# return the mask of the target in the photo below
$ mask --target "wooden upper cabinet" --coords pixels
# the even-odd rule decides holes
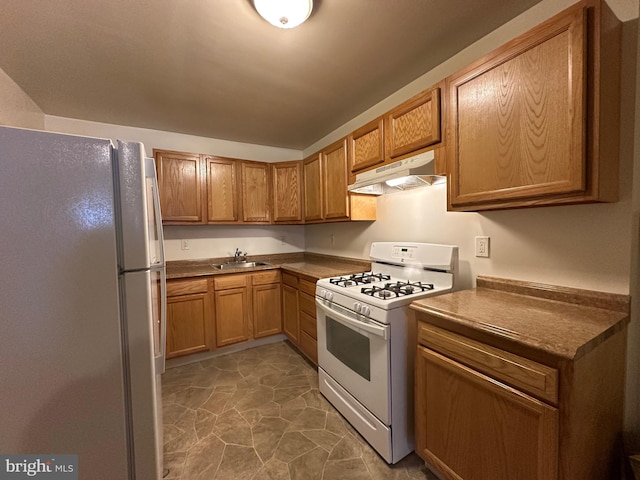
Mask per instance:
[[[323,219],[328,220],[349,219],[349,205],[347,187],[347,156],[348,148],[347,137],[333,144],[321,151],[322,169],[323,200],[322,204],[323,210]]]
[[[241,161],[242,209],[242,219],[244,222],[261,223],[269,223],[271,218],[270,209],[271,198],[270,191],[270,167],[268,163],[259,162]]]
[[[349,135],[348,139],[351,149],[352,155],[352,159],[350,167],[351,173],[355,173],[384,162],[384,137],[383,118],[381,117],[356,130]]]
[[[302,161],[291,161],[289,162],[281,162],[272,164],[273,211],[273,221],[291,223],[300,222],[303,220],[302,205],[302,178],[303,174],[302,167]]]
[[[449,174],[449,210],[477,210],[600,201],[615,201],[617,196],[619,101],[619,72],[620,24],[604,2],[590,0],[573,6],[447,79],[449,95],[448,118],[451,141],[447,148]]]
[[[320,154],[316,154],[304,160],[303,165],[304,199],[304,218],[306,222],[323,220],[323,213],[322,209],[323,201],[322,167]]]
[[[412,153],[419,149],[433,145],[441,141],[441,112],[440,87],[435,87],[426,90],[404,102],[389,112],[384,116],[385,126],[385,152],[388,163],[404,155]]]
[[[205,157],[207,177],[206,176],[207,194],[207,217],[208,223],[225,222],[234,222],[238,220],[238,186],[235,160],[210,156]]]
[[[158,178],[161,209],[164,224],[193,224],[206,223],[204,213],[204,206],[202,199],[201,155],[181,152],[154,150],[154,154]]]

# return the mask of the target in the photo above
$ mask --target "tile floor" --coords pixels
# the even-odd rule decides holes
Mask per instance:
[[[358,434],[319,393],[317,372],[287,342],[279,342],[167,370],[163,377],[163,396],[165,468],[170,470],[167,479],[194,480],[331,480],[338,479],[361,480],[437,480],[425,467],[421,459],[414,453],[392,467],[388,466]]]

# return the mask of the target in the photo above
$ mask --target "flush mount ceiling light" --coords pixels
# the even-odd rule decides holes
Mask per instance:
[[[313,6],[313,0],[254,0],[254,5],[259,14],[266,20],[273,25],[277,27],[286,29],[293,28],[303,23],[310,16]]]

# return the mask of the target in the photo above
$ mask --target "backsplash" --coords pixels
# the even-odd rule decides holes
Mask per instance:
[[[304,226],[290,226],[268,225],[263,226],[223,225],[219,226],[172,226],[164,227],[165,243],[164,241],[166,261],[185,260],[190,260],[219,257],[232,257],[236,248],[251,255],[258,255],[301,252],[305,250]],[[183,249],[183,244],[185,240],[189,249]]]

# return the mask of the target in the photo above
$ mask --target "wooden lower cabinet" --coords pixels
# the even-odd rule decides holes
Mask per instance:
[[[190,279],[168,280],[167,285],[167,324],[166,355],[167,359],[209,350],[213,348],[212,333],[212,297],[209,280],[200,278],[198,279]]]
[[[258,275],[254,275],[252,279],[253,335],[255,339],[282,333],[282,314],[280,277],[277,278],[277,283],[257,283],[262,281]],[[267,278],[263,281],[270,281]]]
[[[572,480],[620,478],[621,450],[619,443],[622,427],[625,358],[626,330],[622,329],[579,357],[572,359],[541,355],[538,351],[483,336],[471,331],[465,336],[434,325],[439,317],[418,313],[418,341],[415,368],[415,433],[416,451],[443,479],[452,480]],[[495,342],[507,350],[485,342]]]
[[[216,347],[222,347],[256,338],[281,333],[281,312],[280,273],[277,269],[251,274],[236,274],[222,275],[214,277],[215,305]]]
[[[534,398],[424,347],[419,347],[416,359],[416,391],[420,392],[416,406],[417,421],[416,450],[429,463],[446,474],[446,478],[462,479],[479,478],[497,480],[548,480],[557,478],[558,410]]]
[[[299,340],[299,317],[298,296],[298,292],[297,288],[291,286],[283,283],[282,290],[283,320],[283,331],[291,341],[297,344]]]
[[[249,340],[249,315],[248,288],[246,287],[232,288],[215,292],[215,304],[216,346],[220,347]]]
[[[283,276],[282,298],[283,304],[283,330],[291,342],[299,348],[301,352],[317,365],[317,344],[315,298],[315,280],[310,277],[295,275],[284,271]]]

